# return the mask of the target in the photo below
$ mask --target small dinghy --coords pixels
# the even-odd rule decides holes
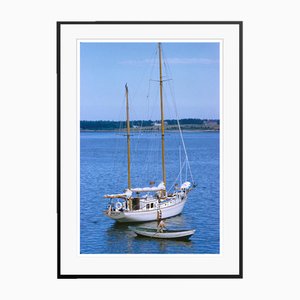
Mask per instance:
[[[161,231],[157,231],[157,229],[155,228],[141,227],[137,227],[129,226],[129,229],[136,233],[137,235],[146,237],[164,239],[189,240],[188,239],[195,233],[195,229],[169,230],[165,229]]]

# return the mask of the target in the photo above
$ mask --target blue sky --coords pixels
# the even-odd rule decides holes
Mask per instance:
[[[80,46],[80,120],[125,120],[125,86],[126,82],[129,88],[130,120],[145,119],[157,120],[160,116],[159,95],[159,77],[157,43],[98,43],[82,42]],[[219,119],[219,43],[192,43],[162,43],[163,55],[163,72],[165,108],[165,119],[172,119],[176,117],[174,106],[175,101],[179,118],[198,118]]]

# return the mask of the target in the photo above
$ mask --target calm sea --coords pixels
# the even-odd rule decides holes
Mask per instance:
[[[193,177],[197,187],[189,193],[188,200],[181,215],[166,220],[167,228],[192,228],[197,230],[189,242],[141,238],[137,238],[134,233],[129,230],[127,224],[120,224],[106,217],[103,213],[107,205],[107,199],[103,198],[104,194],[118,193],[123,192],[127,185],[127,142],[125,134],[112,132],[81,132],[80,139],[80,253],[85,254],[205,254],[218,254],[220,247],[220,236],[219,159],[219,132],[187,132],[183,133]],[[161,180],[161,164],[160,137],[159,133],[131,134],[131,161],[132,187],[142,187],[149,186],[149,181],[154,181],[158,185]],[[178,176],[180,168],[180,156],[183,165],[184,155],[178,133],[174,132],[167,132],[165,138],[165,154],[167,177],[167,189],[175,183],[192,179],[184,166],[182,176]],[[157,222],[149,222],[146,226],[155,226]]]

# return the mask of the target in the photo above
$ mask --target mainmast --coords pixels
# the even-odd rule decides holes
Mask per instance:
[[[161,43],[158,43],[159,57],[159,65],[160,81],[160,97],[161,117],[161,135],[162,155],[162,165],[163,181],[166,187],[166,179],[165,162],[165,158],[164,151],[165,153],[164,144],[164,112],[163,93],[163,89],[162,70],[162,56]]]
[[[128,87],[126,83],[125,87],[126,93],[126,111],[127,129],[127,151],[128,169],[128,189],[132,188],[131,187],[131,183],[130,168],[130,128],[129,113],[129,109],[128,92]]]

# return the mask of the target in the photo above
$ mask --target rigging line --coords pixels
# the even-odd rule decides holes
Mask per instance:
[[[140,125],[139,123],[139,128],[137,137],[137,141],[135,145],[135,152],[139,146],[140,139],[142,130],[144,123],[144,119],[142,119]],[[150,84],[149,84],[146,98],[147,100],[148,111],[146,112],[150,113],[148,112],[149,110],[149,96],[148,96],[150,93],[149,88],[150,90]]]
[[[194,181],[190,165],[188,158],[188,157],[185,145],[181,128],[179,121],[178,113],[175,98],[175,93],[172,89],[170,84],[169,83],[170,94],[171,92],[171,97],[174,107],[176,118],[177,123],[180,134],[180,135],[182,142],[183,147],[185,156],[186,156],[187,164],[191,177],[191,178],[194,184]]]
[[[185,177],[185,181],[187,181],[187,176],[188,178],[187,171],[187,166],[186,164]]]
[[[180,175],[180,174],[185,166],[186,164],[186,160],[185,160],[181,167],[180,171],[177,176],[175,180],[169,189],[168,192],[168,194],[173,187],[177,181]]]
[[[169,66],[168,59],[164,54],[164,50],[162,49],[163,62],[165,67],[164,70],[165,68],[166,77],[168,77],[172,78],[172,73]]]
[[[169,96],[166,91],[166,89],[164,89],[164,96],[166,108],[166,111],[169,112],[169,117],[167,118],[166,116],[166,120],[170,119],[169,120],[171,121],[175,119],[176,119],[176,116],[174,116],[174,113],[171,108],[172,107],[172,103],[170,103]],[[176,141],[178,140],[179,145],[181,144],[181,140],[179,135],[178,134],[174,136],[177,137],[173,139],[173,137],[172,136],[172,140]],[[175,126],[171,123],[167,125],[169,125],[172,127],[168,129],[172,130],[171,131],[171,132],[173,131],[172,126]],[[177,129],[176,127],[175,129]]]
[[[113,158],[113,166],[112,168],[115,172],[116,166],[116,162],[115,158],[117,153],[117,151],[119,144],[119,140],[118,138],[116,143],[114,143]],[[119,107],[120,107],[118,116],[118,120],[120,120],[121,113],[122,112],[122,108],[124,105],[124,103],[123,98]],[[96,180],[97,184],[97,190],[100,190],[101,185],[102,186],[100,182],[101,181],[100,178],[101,176],[99,175]],[[120,133],[120,128],[122,124],[121,121],[119,121],[119,131]]]
[[[123,147],[120,147],[120,143],[122,140],[122,138],[120,138],[120,135],[122,131],[121,129],[123,128],[123,121],[119,121],[119,127],[116,133],[115,133],[117,136],[115,145],[113,155],[113,170],[115,173],[116,169],[116,163],[117,151]],[[124,93],[120,107],[120,109],[118,119],[120,120],[123,109],[125,105],[124,105],[125,103],[124,98],[125,100],[126,93]],[[120,182],[119,180],[118,182]]]
[[[161,146],[160,138],[157,137],[160,136],[159,132],[160,131],[155,129],[154,132],[154,136],[153,147],[158,150],[154,152],[153,158],[154,157],[155,157],[155,161],[160,163],[155,163],[154,170],[155,168],[155,174],[158,176],[161,165],[161,154],[160,150],[159,150]],[[154,108],[156,107],[155,104],[159,102],[159,87],[160,86],[156,85],[156,96],[155,100],[153,104],[151,113],[150,118],[151,119],[153,118]],[[156,178],[160,183],[162,180],[162,178],[160,176]]]
[[[179,121],[177,109],[176,104],[174,99],[173,99],[174,95],[172,95],[173,97],[171,97],[173,101],[175,111],[178,127],[180,134],[180,135],[182,142],[183,147],[187,162],[187,164],[190,174],[192,181],[193,184],[194,182],[194,181],[190,165],[188,158],[188,157],[185,144],[183,137],[183,135]]]
[[[153,155],[153,149],[157,146],[155,142],[156,141],[154,138],[154,142],[152,141],[153,139],[146,138],[146,143],[143,145],[149,145],[150,142],[150,147],[146,153],[144,159],[145,157],[146,169],[146,174],[149,175],[151,170],[150,168],[151,156],[152,153]],[[142,120],[142,123],[139,129],[139,132],[137,141],[136,141],[134,150],[136,154],[137,154],[141,139],[141,131],[143,130],[144,120]],[[150,114],[150,108],[148,111],[148,119],[151,119],[153,113],[154,107],[154,103],[151,103],[154,101],[151,101],[152,97],[150,97],[149,103],[149,105],[152,104],[152,110]],[[158,88],[157,86],[156,101],[158,97]],[[136,159],[137,155],[136,155],[132,157],[135,157]],[[149,93],[147,94],[150,94],[150,90]],[[153,164],[153,163],[151,164],[152,166]]]
[[[151,158],[152,158],[152,162],[151,166],[153,166],[153,161],[156,161],[155,153],[154,149],[155,150],[158,145],[158,139],[155,139],[156,131],[154,134],[154,139],[152,138],[148,140],[148,144],[150,141],[150,148],[147,152],[145,157],[145,161],[147,162],[146,170],[147,168],[147,173],[149,176]],[[152,108],[151,116],[149,116],[149,119],[151,119],[153,113],[154,107],[154,102]],[[157,93],[155,101],[158,97],[158,92],[159,90],[157,88]],[[152,135],[152,133],[148,133],[151,135]],[[158,172],[154,173],[157,174],[157,173]],[[157,150],[156,152],[158,152]],[[152,153],[152,157],[151,155]],[[157,169],[156,171],[158,171]],[[156,101],[155,102],[156,104]]]
[[[151,180],[152,182],[153,178],[150,178],[151,170],[150,166],[153,166],[154,157],[155,151],[154,153],[154,148],[155,142],[152,137],[148,137],[147,142],[150,143],[149,147],[149,151],[146,153],[145,158],[146,168],[147,178]],[[152,171],[153,173],[153,170]]]
[[[149,178],[149,176],[151,172],[156,174],[153,169],[155,160],[155,153],[154,149],[156,148],[156,141],[155,137],[154,140],[152,137],[153,133],[148,131],[146,140],[145,145],[147,145],[147,150],[145,153],[145,161],[147,178]],[[153,179],[155,178],[151,178],[151,182]]]
[[[150,62],[152,62],[149,68],[146,68],[143,74],[144,75],[140,77],[140,80],[137,89],[135,89],[135,90],[131,97],[132,99],[132,101],[134,101],[139,90],[141,89],[142,85],[141,83],[143,82],[147,73],[149,73],[149,69],[150,69],[150,78],[152,75],[155,63],[155,58],[157,54],[157,49],[155,49],[154,53],[155,54],[151,56]]]
[[[149,112],[149,114],[148,119],[151,120],[152,120],[153,114],[156,107],[157,102],[158,104],[159,92],[159,87],[158,85],[154,86],[156,87],[156,91],[154,90],[154,95],[155,93],[156,92],[155,99],[156,100],[152,101],[152,107],[150,107]]]
[[[148,89],[146,99],[147,99],[148,107],[147,114],[148,112],[148,120],[149,118],[150,104],[149,97],[151,100],[150,96],[151,84],[151,80],[149,80],[148,85]],[[153,59],[152,69],[151,70],[149,79],[150,77],[151,79],[153,72],[156,61],[156,58],[158,51],[156,47],[155,50],[156,48],[155,53],[155,57]]]
[[[176,106],[176,102],[173,100],[175,99],[174,94],[171,89],[170,88],[171,93],[171,102],[173,102],[173,104],[175,112],[175,116],[180,134],[181,142],[183,145],[184,151],[186,158],[187,163],[189,163],[188,160],[187,153],[185,148],[185,144],[184,142],[182,133],[179,121],[178,114]],[[163,52],[162,54],[163,56],[164,68],[166,76],[164,77],[168,78],[173,77],[169,75],[172,75],[169,67],[167,64],[168,61],[165,56]],[[166,89],[164,89],[165,99],[166,99],[165,102],[168,108],[171,106],[169,99],[166,94]],[[171,85],[168,81],[172,81],[174,79],[171,79],[173,78],[165,80],[169,86],[169,89]],[[180,169],[179,176],[182,172],[182,169]],[[178,175],[176,179],[175,181],[179,180],[178,179]],[[191,178],[193,178],[192,172],[191,174]],[[169,109],[169,112],[171,112],[171,109]],[[191,169],[189,167],[190,171],[191,173]],[[173,186],[175,184],[174,182]]]
[[[170,83],[168,83],[174,107],[177,123],[180,134],[181,139],[182,141],[183,147],[187,162],[187,165],[193,182],[194,184],[194,181],[190,165],[188,158],[184,140],[181,128],[179,121],[179,118],[176,103],[175,98],[175,94],[174,87],[172,87]],[[166,74],[169,74],[170,72],[170,77],[173,77],[172,74],[171,70],[167,64],[166,64],[168,61],[168,59],[164,57],[164,53],[163,52],[164,62]]]
[[[155,59],[157,55],[157,48],[155,48],[155,50],[154,54],[151,59],[152,62],[150,72],[150,77],[152,77],[152,75],[154,68],[155,63]],[[138,133],[138,136],[135,149],[136,150],[139,145],[141,133],[144,122],[144,121],[142,118]],[[147,102],[148,106],[148,114],[149,112],[149,104],[150,86],[150,82],[149,80],[148,87],[146,97]],[[143,77],[144,78],[146,73],[145,73]],[[141,85],[142,84],[138,85],[141,86]]]
[[[182,161],[181,158],[181,144],[179,144],[179,154],[180,168],[181,170],[181,165]],[[180,182],[180,186],[182,183],[182,174],[180,171],[180,180],[179,178]]]
[[[151,63],[150,68],[146,68],[145,69],[142,76],[141,75],[140,80],[138,86],[135,90],[135,91],[132,95],[132,99],[134,100],[138,92],[142,85],[141,83],[144,81],[146,75],[149,71],[148,70],[150,69],[150,72],[151,76],[154,68],[155,61],[155,58],[157,54],[157,49],[155,49],[154,53],[151,57],[150,62],[152,61],[152,65]]]
[[[137,137],[137,141],[135,149],[136,150],[139,145],[142,129],[144,125],[144,120],[142,117],[140,124],[139,123],[139,128]],[[147,106],[147,114],[149,114],[149,103],[150,87],[150,83],[149,81],[147,92],[146,98]]]

